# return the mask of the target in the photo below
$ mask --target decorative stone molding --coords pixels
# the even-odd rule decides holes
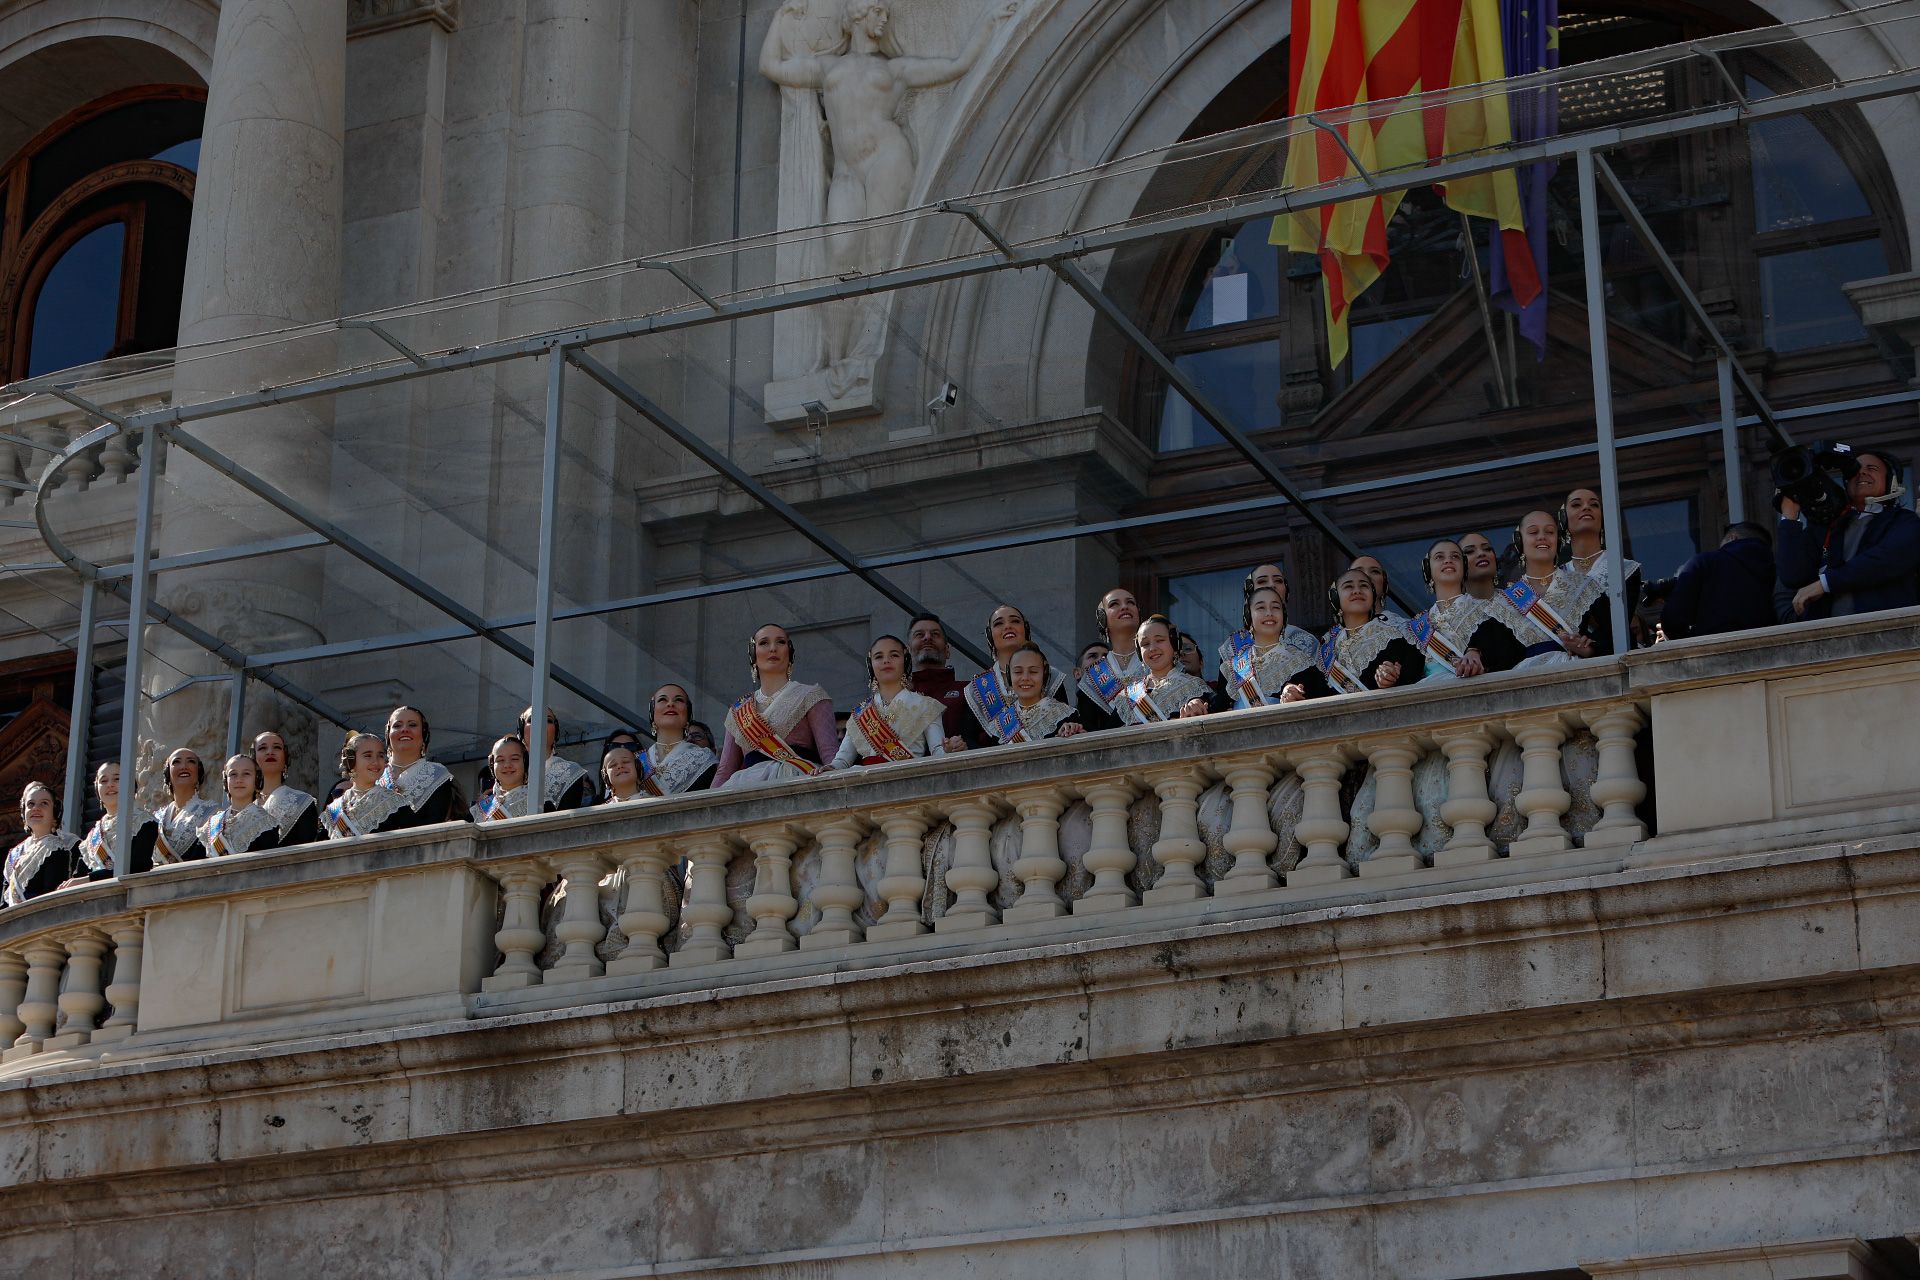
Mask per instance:
[[[351,0],[349,12],[349,39],[424,22],[434,22],[447,32],[459,27],[460,0]]]

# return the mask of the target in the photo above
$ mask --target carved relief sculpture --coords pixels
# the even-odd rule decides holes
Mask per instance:
[[[782,231],[885,217],[905,209],[914,184],[918,156],[900,114],[908,92],[957,82],[974,67],[1000,29],[1019,9],[1016,1],[995,8],[962,52],[952,57],[906,57],[893,36],[891,12],[881,0],[788,0],[773,21],[760,55],[760,73],[782,88],[781,158],[777,226]],[[766,414],[771,421],[793,420],[807,401],[819,401],[832,410],[874,409],[873,375],[883,344],[891,294],[829,303],[776,319],[772,380],[765,389]],[[784,244],[775,253],[780,281],[869,273],[885,269],[895,261],[900,237],[895,227],[859,227],[839,231],[823,239]]]

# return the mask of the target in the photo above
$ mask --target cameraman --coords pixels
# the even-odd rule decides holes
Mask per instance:
[[[1867,449],[1856,454],[1858,466],[1846,483],[1847,505],[1829,524],[1813,524],[1803,519],[1799,502],[1783,495],[1779,500],[1780,514],[1775,541],[1775,569],[1782,587],[1792,595],[1780,612],[1780,621],[1843,616],[1920,604],[1920,516],[1897,504],[1904,490],[1892,480],[1898,469],[1895,460],[1882,452]]]
[[[1772,625],[1776,622],[1774,598],[1775,565],[1766,527],[1742,521],[1729,527],[1718,549],[1696,555],[1685,564],[1673,581],[1660,618],[1662,631],[1668,639],[1717,634]]]

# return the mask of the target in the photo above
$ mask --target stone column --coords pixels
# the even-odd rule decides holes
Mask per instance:
[[[1143,902],[1150,905],[1192,901],[1206,896],[1206,888],[1194,869],[1206,851],[1197,825],[1197,800],[1205,780],[1196,769],[1182,767],[1151,775],[1147,778],[1160,801],[1161,834],[1152,847],[1153,857],[1163,866],[1163,873],[1155,885],[1143,894]]]
[[[333,318],[339,314],[348,0],[223,0],[220,8],[184,281],[179,334],[181,346],[212,343]],[[243,649],[254,651],[319,639],[321,560],[311,551],[169,575],[162,583],[160,602]],[[330,403],[319,401],[196,422],[186,430],[296,496],[326,506],[332,448]],[[227,544],[259,535],[261,504],[177,449],[169,455],[160,526],[164,552]],[[330,338],[319,337],[182,360],[174,369],[175,403],[201,401],[325,371],[336,358]],[[192,745],[215,767],[226,732],[227,689],[205,684],[171,696],[152,713],[147,731],[165,746]],[[288,737],[290,778],[318,791],[313,727],[258,686],[249,697],[246,733],[271,725]],[[206,672],[213,664],[186,642],[156,632],[154,655],[184,672]],[[150,688],[179,679],[171,671],[145,682]]]
[[[606,935],[606,927],[599,914],[598,886],[607,869],[607,859],[598,849],[569,851],[555,859],[566,882],[561,922],[555,927],[555,936],[564,946],[563,954],[543,976],[542,983],[551,984],[578,981],[603,975],[604,965],[595,952],[596,944]]]
[[[1635,735],[1643,720],[1640,710],[1631,704],[1586,709],[1582,718],[1596,736],[1598,756],[1597,775],[1591,789],[1593,801],[1603,809],[1602,817],[1585,839],[1585,847],[1629,846],[1645,838],[1647,830],[1636,814],[1636,806],[1645,798],[1647,789],[1638,774],[1635,753]]]
[[[1016,792],[1006,797],[1020,815],[1022,827],[1022,848],[1012,870],[1023,886],[1021,898],[1003,913],[1003,923],[1055,918],[1068,913],[1056,887],[1068,869],[1059,854],[1058,828],[1060,815],[1066,804],[1066,796],[1058,787],[1040,787]]]
[[[1231,821],[1222,843],[1235,860],[1227,876],[1214,883],[1215,896],[1231,896],[1275,887],[1278,881],[1268,861],[1279,845],[1268,815],[1268,791],[1275,777],[1275,770],[1261,759],[1231,762],[1220,767],[1231,792]]]
[[[820,873],[809,900],[820,910],[820,918],[799,942],[802,949],[849,945],[863,940],[864,930],[853,914],[864,902],[864,893],[859,886],[854,865],[858,844],[867,829],[859,818],[847,816],[828,821],[815,829],[820,851]]]
[[[1368,826],[1379,842],[1373,857],[1359,863],[1359,874],[1373,877],[1417,871],[1424,864],[1412,841],[1422,828],[1422,816],[1418,810],[1412,784],[1412,768],[1419,756],[1415,745],[1406,739],[1370,740],[1358,745],[1369,758],[1376,786],[1374,809],[1368,818]]]
[[[1527,821],[1522,833],[1509,844],[1510,858],[1564,851],[1572,845],[1560,823],[1560,817],[1572,807],[1562,776],[1561,747],[1567,732],[1557,712],[1515,719],[1508,728],[1522,749],[1522,788],[1515,798],[1516,809]]]
[[[747,899],[746,908],[755,921],[755,928],[749,937],[735,946],[735,958],[772,955],[796,949],[798,944],[788,924],[797,912],[799,903],[793,894],[791,864],[801,833],[784,824],[752,829],[740,833],[756,856],[754,893]]]
[[[922,848],[930,816],[924,810],[913,808],[881,812],[874,817],[885,836],[886,848],[885,874],[877,886],[886,903],[885,914],[865,933],[869,941],[895,940],[919,936],[928,930],[919,913],[926,883],[921,864]]]
[[[112,982],[106,989],[105,996],[113,1011],[103,1026],[93,1034],[93,1042],[99,1044],[127,1038],[137,1030],[141,970],[143,958],[144,916],[135,916],[115,923],[107,928],[113,942],[115,967]]]
[[[723,932],[734,916],[726,897],[726,870],[734,848],[725,836],[705,835],[689,841],[687,849],[691,864],[681,916],[688,930],[685,942],[669,957],[669,966],[675,968],[722,961],[729,957],[730,949]]]
[[[1081,898],[1073,903],[1074,914],[1089,914],[1125,909],[1138,903],[1124,878],[1136,865],[1138,860],[1129,843],[1128,810],[1138,790],[1133,782],[1125,776],[1094,780],[1081,787],[1091,811],[1090,845],[1083,862],[1095,879]]]
[[[0,952],[0,1048],[13,1045],[25,1028],[18,1012],[27,992],[27,962],[14,952]]]
[[[24,950],[28,973],[25,991],[17,1009],[17,1016],[24,1027],[12,1046],[0,1054],[0,1061],[12,1062],[39,1052],[47,1039],[52,1036],[59,1009],[58,1001],[61,971],[66,957],[65,947],[49,938],[41,938],[27,945]]]
[[[68,979],[66,989],[58,995],[58,1008],[68,1016],[61,1033],[46,1039],[44,1047],[48,1050],[72,1049],[87,1044],[91,1038],[98,1017],[105,1004],[100,985],[103,958],[108,944],[107,936],[98,929],[88,927],[69,935],[65,941],[68,958]]]
[[[1346,766],[1345,756],[1335,747],[1297,760],[1295,767],[1303,782],[1303,813],[1295,828],[1296,837],[1305,845],[1305,855],[1286,877],[1288,887],[1326,884],[1354,875],[1353,871],[1339,852],[1351,829],[1341,814],[1339,793]]]
[[[502,961],[493,974],[483,979],[482,990],[488,992],[523,989],[541,983],[541,972],[534,957],[545,941],[539,922],[539,898],[546,881],[546,871],[538,864],[507,869],[492,873],[502,887],[504,906],[502,926],[495,936],[495,944],[502,955]]]
[[[1448,764],[1448,795],[1440,810],[1441,819],[1453,829],[1447,845],[1435,854],[1435,864],[1443,868],[1492,860],[1496,854],[1485,828],[1496,816],[1497,808],[1488,795],[1487,760],[1493,745],[1492,737],[1481,727],[1467,727],[1443,732],[1440,743]]]
[[[626,898],[618,923],[630,942],[623,952],[607,964],[607,975],[616,976],[648,972],[666,966],[667,960],[658,942],[670,924],[665,895],[665,879],[671,852],[666,846],[647,844],[636,847],[622,860],[626,889]]]
[[[954,854],[945,879],[953,896],[945,912],[935,922],[935,933],[961,932],[984,928],[999,921],[999,913],[987,896],[999,883],[999,875],[992,863],[989,841],[996,811],[992,802],[982,796],[957,801],[947,811],[954,828]]]

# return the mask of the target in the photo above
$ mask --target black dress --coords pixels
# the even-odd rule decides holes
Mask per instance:
[[[52,891],[68,880],[90,875],[81,856],[81,840],[70,833],[57,830],[43,837],[30,837],[13,847],[5,857],[5,905],[15,906]]]
[[[396,827],[382,826],[381,831],[429,825],[451,820],[455,815],[456,783],[448,770],[436,762],[423,758],[405,769],[397,771],[391,766],[381,775],[380,784],[398,792],[407,803],[406,817]]]
[[[1366,689],[1378,689],[1378,669],[1387,662],[1399,663],[1400,671],[1395,688],[1417,683],[1425,674],[1425,657],[1411,639],[1402,620],[1385,616],[1374,618],[1356,630],[1337,625],[1323,638],[1320,668],[1335,692],[1354,692],[1345,683],[1347,677],[1357,678]]]

